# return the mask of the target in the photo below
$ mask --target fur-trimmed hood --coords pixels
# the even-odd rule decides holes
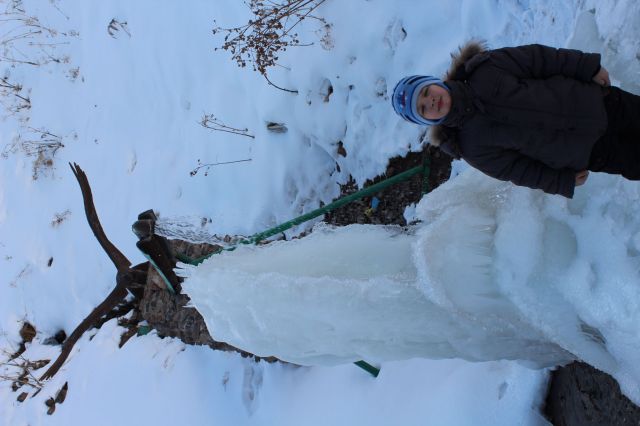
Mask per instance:
[[[444,81],[449,80],[456,79],[456,71],[465,63],[470,59],[477,54],[487,51],[488,49],[486,42],[479,40],[471,40],[459,48],[458,51],[451,54],[452,61],[449,69],[443,79]]]
[[[463,75],[465,70],[464,64],[478,54],[488,51],[488,48],[485,42],[480,40],[471,40],[459,48],[458,51],[451,54],[452,61],[449,69],[444,76],[442,80],[447,81],[463,79]],[[429,137],[431,145],[440,146],[449,154],[455,158],[459,158],[459,153],[453,152],[448,152],[448,147],[455,144],[451,139],[454,135],[451,130],[442,125],[436,125],[431,127]]]

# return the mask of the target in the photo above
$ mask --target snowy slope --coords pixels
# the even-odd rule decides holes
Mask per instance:
[[[23,86],[30,96],[32,109],[6,115],[0,125],[0,140],[7,155],[0,162],[0,349],[14,352],[23,320],[34,323],[39,333],[24,355],[31,360],[54,357],[59,349],[41,343],[62,327],[69,332],[114,286],[114,268],[91,234],[84,216],[80,191],[66,164],[77,161],[88,174],[103,227],[112,241],[134,263],[143,262],[129,228],[139,212],[154,207],[164,218],[211,219],[210,230],[222,234],[252,234],[316,207],[338,195],[338,184],[351,174],[360,182],[383,171],[388,157],[419,148],[420,130],[396,118],[386,97],[398,78],[408,73],[443,73],[451,51],[471,37],[484,37],[492,47],[535,42],[601,51],[622,88],[637,89],[639,67],[636,59],[638,6],[634,1],[574,1],[458,0],[447,2],[385,1],[379,0],[327,1],[317,12],[330,24],[330,49],[323,48],[311,22],[300,28],[302,37],[314,45],[287,50],[269,76],[277,84],[300,91],[297,96],[274,89],[249,68],[238,69],[225,52],[213,52],[220,42],[211,35],[214,19],[222,26],[240,25],[250,18],[243,3],[232,0],[179,2],[141,0],[137,1],[86,2],[22,0],[25,11],[59,33],[44,41],[58,43],[53,52],[60,61],[37,66],[3,64],[3,76]],[[411,360],[384,364],[377,380],[351,365],[328,368],[297,368],[253,363],[232,354],[218,353],[150,335],[117,347],[121,330],[111,321],[90,340],[86,335],[58,375],[36,397],[19,404],[7,381],[0,381],[0,423],[9,425],[149,423],[222,424],[539,424],[538,405],[546,374],[507,362],[471,364],[460,361]],[[38,179],[33,178],[34,157],[7,150],[18,140],[35,140],[41,135],[28,127],[53,133],[64,146],[56,152],[52,167],[38,168]],[[203,129],[198,123],[205,112],[229,125],[247,129],[256,139]],[[49,417],[44,402],[68,380],[68,399]],[[189,176],[199,160],[208,163],[250,159],[246,162],[220,166]],[[39,46],[22,45],[19,58],[43,57]],[[266,131],[266,122],[284,122],[289,130],[283,135]],[[327,81],[334,87],[329,102],[323,102]],[[107,30],[113,19],[122,25],[112,35]],[[347,157],[337,155],[337,141],[343,142]]]

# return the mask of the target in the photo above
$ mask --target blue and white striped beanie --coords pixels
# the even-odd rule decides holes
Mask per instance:
[[[437,120],[430,120],[423,117],[417,112],[417,104],[418,96],[424,87],[432,84],[436,84],[444,88],[448,91],[450,90],[441,79],[431,76],[427,76],[414,75],[405,77],[398,82],[393,90],[392,103],[395,112],[406,120],[416,124],[425,125],[429,126],[439,124],[444,121],[445,117]]]

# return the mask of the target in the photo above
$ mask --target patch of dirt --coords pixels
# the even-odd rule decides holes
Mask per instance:
[[[421,152],[411,152],[403,157],[395,157],[391,159],[384,174],[364,183],[364,188],[422,164],[424,159],[429,165],[429,172],[425,179],[424,175],[419,173],[406,180],[391,186],[371,196],[350,203],[325,215],[325,222],[339,226],[357,223],[362,224],[395,224],[403,226],[407,224],[403,214],[406,207],[419,201],[424,193],[431,191],[448,179],[451,171],[451,158],[444,154],[434,147],[428,146]],[[355,193],[360,189],[352,179],[346,184],[341,186],[341,197]]]

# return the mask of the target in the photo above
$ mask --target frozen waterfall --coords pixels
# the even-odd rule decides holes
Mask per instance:
[[[197,268],[184,266],[180,273],[187,277],[183,286],[215,338],[259,355],[270,355],[303,365],[344,363],[362,359],[372,362],[420,357],[477,360],[517,359],[534,366],[551,366],[579,358],[615,376],[628,394],[637,397],[640,369],[635,361],[640,345],[640,217],[640,185],[612,176],[592,174],[585,187],[578,188],[572,201],[491,179],[470,169],[423,198],[415,210],[423,222],[407,230],[394,227],[355,225],[339,228],[319,226],[308,237],[256,247],[244,247],[215,256]]]

